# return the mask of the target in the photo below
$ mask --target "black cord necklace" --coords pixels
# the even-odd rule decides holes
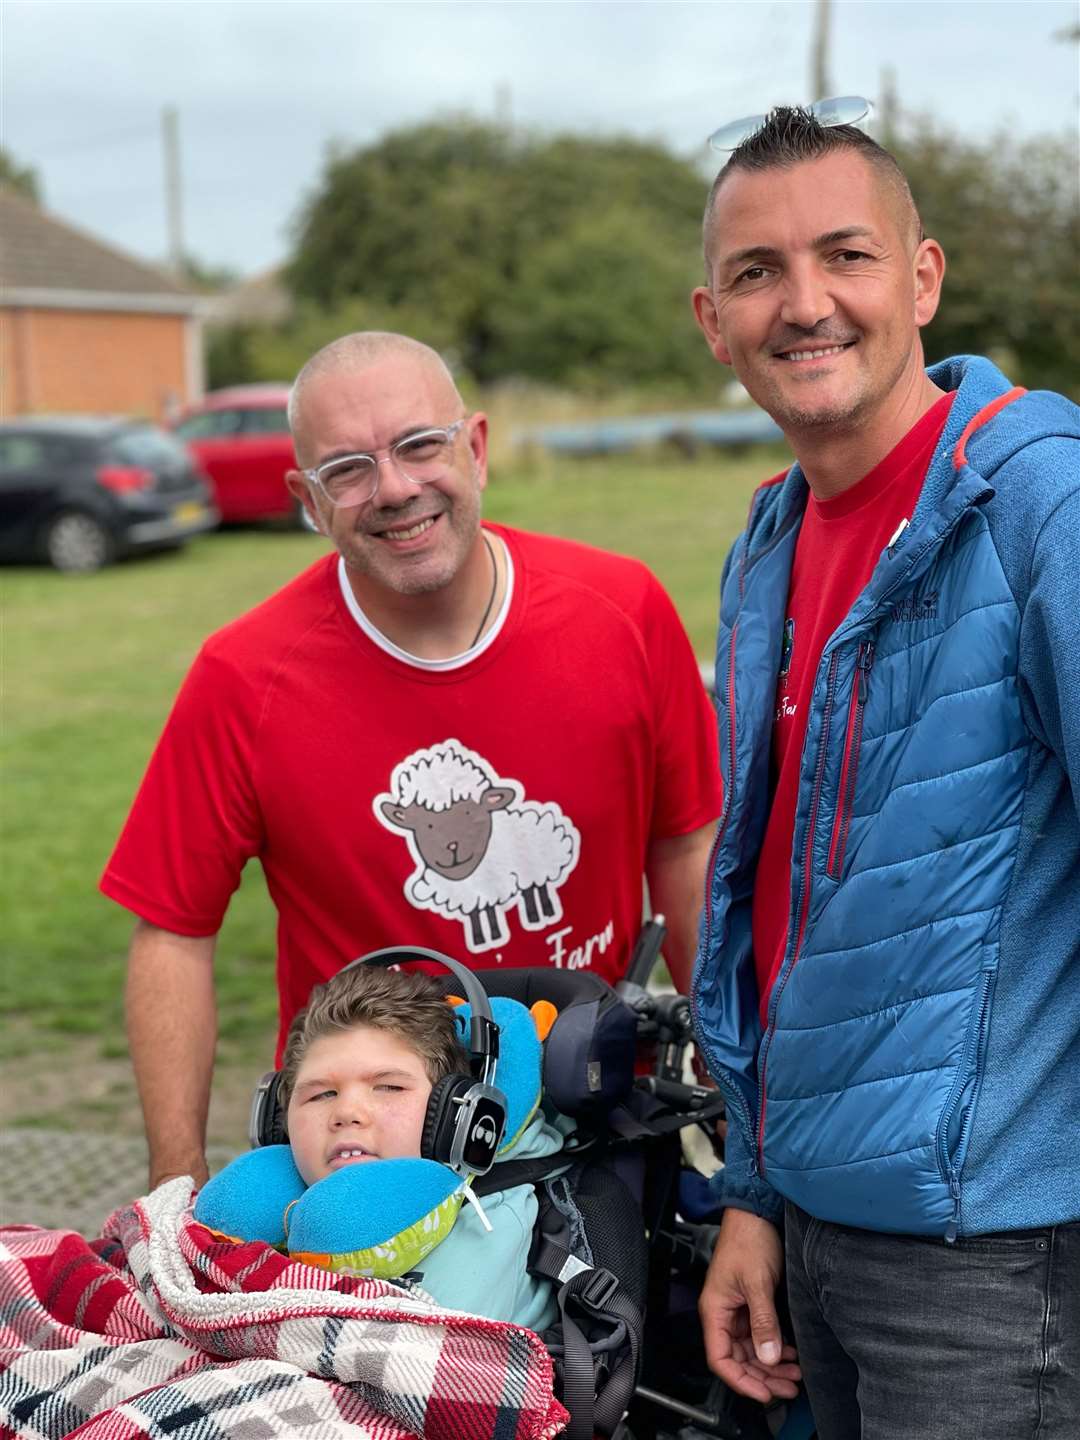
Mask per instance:
[[[498,569],[496,559],[490,542],[486,534],[481,530],[481,535],[491,561],[493,576],[491,591],[478,628],[468,648],[472,650],[478,642],[488,621],[496,596],[498,585]]]

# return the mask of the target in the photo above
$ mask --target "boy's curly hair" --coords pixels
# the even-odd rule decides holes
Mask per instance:
[[[468,1071],[468,1057],[455,1024],[453,1010],[433,977],[421,972],[405,972],[358,964],[342,971],[313,989],[307,1005],[293,1018],[285,1043],[278,1094],[283,1109],[289,1104],[300,1064],[313,1042],[328,1034],[364,1026],[392,1034],[421,1058],[433,1085],[449,1074]]]

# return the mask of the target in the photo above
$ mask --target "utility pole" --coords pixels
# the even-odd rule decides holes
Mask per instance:
[[[169,267],[177,277],[182,278],[185,262],[183,234],[178,113],[175,106],[166,106],[162,113],[162,126]]]
[[[831,83],[828,71],[828,57],[830,14],[830,0],[816,0],[811,60],[811,100],[817,100],[831,95]]]
[[[899,124],[899,105],[897,79],[895,67],[887,64],[881,69],[879,103],[874,129],[881,144],[887,149],[891,149],[898,136]]]

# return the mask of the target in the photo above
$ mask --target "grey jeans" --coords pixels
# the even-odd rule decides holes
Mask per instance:
[[[789,1203],[786,1215],[788,1293],[795,1338],[820,1440],[1076,1440],[1080,1435],[1080,1224],[963,1238],[948,1246],[943,1239],[886,1235],[819,1221]]]

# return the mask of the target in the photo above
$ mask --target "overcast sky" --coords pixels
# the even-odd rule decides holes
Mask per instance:
[[[37,168],[49,210],[143,258],[160,259],[168,252],[161,116],[165,104],[179,109],[185,247],[202,261],[252,274],[278,262],[287,250],[289,218],[318,179],[327,142],[367,145],[387,130],[455,111],[510,119],[515,125],[661,139],[687,157],[704,158],[703,137],[724,120],[809,96],[813,0],[687,3],[307,3],[54,3],[5,0],[1,13],[3,82],[2,141],[19,163]],[[832,93],[879,94],[884,66],[892,66],[904,109],[928,112],[946,127],[980,136],[1007,124],[1020,133],[1078,133],[1078,47],[1053,37],[1078,23],[1076,3],[925,3],[921,0],[833,0],[829,67]]]

